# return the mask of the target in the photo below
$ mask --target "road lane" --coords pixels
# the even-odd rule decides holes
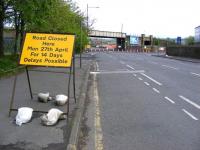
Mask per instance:
[[[133,66],[136,70],[139,69],[145,70],[145,74],[147,74],[151,77],[162,83],[164,86],[160,87],[160,91],[161,90],[172,96],[178,97],[177,96],[177,94],[183,94],[193,99],[198,100],[195,102],[200,104],[200,98],[199,100],[200,94],[200,81],[198,77],[193,75],[191,75],[190,71],[197,72],[200,70],[200,66],[195,63],[185,62],[184,63],[177,60],[165,59],[157,57],[153,57],[148,55],[136,54],[128,54],[130,55],[126,55],[126,63],[131,66]],[[161,66],[164,65],[170,66],[174,68],[179,68],[178,70],[166,67],[164,68]],[[121,55],[118,55],[114,54],[119,60],[122,59],[124,60],[124,55],[121,59]],[[149,61],[158,62],[158,65],[152,64],[153,63],[148,63]],[[134,64],[137,64],[137,67],[134,66]],[[159,88],[156,86],[155,84],[156,88]],[[140,59],[137,58],[139,57]]]
[[[168,92],[164,92],[169,89],[171,82],[167,83],[165,80],[162,87],[153,82],[149,84],[152,81],[148,79],[142,80],[138,79],[142,78],[141,74],[134,74],[140,77],[138,78],[130,74],[100,74],[97,76],[98,82],[98,86],[100,98],[100,107],[102,119],[102,128],[104,139],[103,141],[105,149],[116,149],[114,150],[123,149],[132,150],[133,148],[138,150],[154,150],[165,149],[163,150],[176,149],[187,150],[189,149],[194,150],[199,149],[198,141],[200,133],[199,123],[190,121],[196,117],[189,110],[185,108],[185,104],[179,103],[175,105],[174,99],[177,100],[179,95],[173,95],[174,88]],[[126,64],[122,64],[118,61],[121,59],[106,60],[108,59],[107,55],[98,54],[97,56],[99,65],[101,69],[109,69],[110,65],[110,70],[121,69],[132,62],[126,58],[122,60]],[[150,66],[140,62],[140,66],[145,65],[140,68],[134,67],[135,70],[143,69],[149,73],[151,70],[151,75],[157,79],[157,76],[153,76],[155,69],[146,69]],[[160,92],[155,92],[151,89],[155,89]],[[112,56],[116,58],[117,53]],[[139,61],[144,60],[140,57]],[[166,99],[171,102],[166,102]],[[168,95],[171,91],[173,93]],[[107,65],[109,61],[109,67]],[[169,74],[165,74],[166,77]],[[171,98],[171,95],[175,96]]]

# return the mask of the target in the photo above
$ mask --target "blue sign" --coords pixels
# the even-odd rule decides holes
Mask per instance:
[[[179,45],[181,45],[181,37],[177,37],[177,39],[176,43]]]

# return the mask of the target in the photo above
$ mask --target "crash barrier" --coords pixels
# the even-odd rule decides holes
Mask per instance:
[[[185,57],[196,58],[200,58],[200,46],[168,46],[166,49],[166,54],[170,56],[176,56]]]
[[[22,46],[21,54],[19,62],[19,65],[24,65],[25,67],[26,75],[28,82],[28,84],[30,95],[31,100],[33,100],[33,96],[34,94],[32,90],[30,75],[30,72],[44,72],[53,73],[64,74],[68,75],[68,84],[67,89],[68,99],[66,111],[66,112],[63,113],[69,116],[70,103],[69,105],[69,103],[71,98],[74,98],[75,104],[76,102],[75,79],[75,62],[74,49],[75,35],[73,34],[68,34],[42,33],[26,33],[24,37],[23,48]],[[11,99],[9,107],[9,118],[10,116],[12,111],[16,111],[19,109],[13,108],[13,104],[15,96],[16,87],[17,79],[18,75],[16,73],[14,80]],[[47,70],[52,68],[65,68],[68,70],[64,71],[59,71]],[[73,91],[74,97],[70,97],[70,90],[71,84],[73,84]],[[40,113],[47,113],[47,111],[41,110],[33,110],[33,112]],[[43,70],[34,68],[39,66],[40,67],[44,67],[47,69]],[[72,78],[73,82],[74,83],[70,83]]]

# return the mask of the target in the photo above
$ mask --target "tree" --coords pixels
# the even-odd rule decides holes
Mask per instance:
[[[185,41],[186,45],[194,45],[194,37],[192,36],[188,36],[190,37],[185,38]]]
[[[37,0],[10,0],[9,6],[10,12],[8,16],[6,21],[13,25],[15,29],[16,33],[15,46],[15,54],[17,51],[18,42],[19,40],[17,39],[21,38],[20,41],[22,41],[24,31],[31,32],[45,32],[68,33],[72,33],[76,34],[76,42],[75,47],[78,53],[79,50],[83,48],[83,45],[86,45],[88,41],[87,38],[87,27],[85,23],[86,18],[80,11],[76,4],[74,3],[70,0],[66,1],[60,0],[41,0],[43,1]],[[82,38],[82,48],[80,44],[81,42],[81,36]],[[5,8],[4,12],[9,9]],[[82,26],[82,30],[80,30],[81,28],[81,24]]]
[[[0,0],[0,57],[4,56],[4,49],[3,36],[4,26],[4,22],[5,16],[9,1],[7,0]]]

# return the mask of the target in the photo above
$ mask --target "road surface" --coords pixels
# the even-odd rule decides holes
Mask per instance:
[[[94,68],[91,72],[91,86],[88,92],[88,101],[84,116],[84,126],[81,128],[86,131],[80,147],[83,149],[126,150],[200,150],[200,64],[198,63],[185,62],[177,60],[160,58],[143,53],[139,54],[131,53],[118,53],[110,52],[108,53],[91,53],[91,55],[95,55],[96,59],[94,63]]]

